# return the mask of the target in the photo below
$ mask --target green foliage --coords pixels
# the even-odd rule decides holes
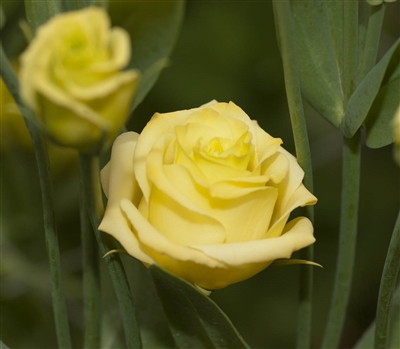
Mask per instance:
[[[362,124],[365,122],[367,129],[367,145],[373,148],[378,148],[389,144],[394,141],[394,136],[392,130],[391,120],[399,103],[400,77],[400,38],[373,69],[366,75],[353,94],[347,107],[346,114],[341,125],[341,129],[346,137],[352,137]]]
[[[61,1],[45,0],[41,1],[29,0],[25,0],[25,8],[27,20],[33,32],[35,32],[38,27],[48,21],[52,17],[57,14],[63,11],[62,3]]]
[[[161,71],[166,65],[167,58],[171,52],[176,40],[180,27],[183,16],[184,6],[184,1],[166,1],[166,0],[154,2],[145,1],[133,2],[129,1],[123,2],[115,0],[109,1],[109,12],[113,25],[120,26],[129,32],[131,38],[132,52],[131,60],[128,67],[141,70],[143,74],[136,97],[133,103],[132,110],[135,109],[147,94],[155,83]]]
[[[342,17],[343,6],[343,2],[331,2],[328,8],[326,1],[295,1],[291,1],[294,25],[294,29],[296,45],[300,79],[304,96],[317,111],[325,118],[338,128],[345,113],[344,109],[343,94],[341,83],[342,49],[343,34],[341,30],[343,21]]]
[[[228,318],[211,299],[199,292],[194,286],[183,280],[172,275],[156,265],[150,266],[150,272],[152,276],[158,293],[169,321],[172,334],[179,348],[185,348],[210,349],[214,348],[245,349],[249,348],[243,340]]]
[[[399,104],[400,76],[399,41],[397,41],[381,60],[370,70],[369,64],[375,62],[381,22],[384,8],[371,12],[368,22],[366,16],[367,10],[364,3],[359,4],[360,16],[358,44],[360,73],[362,79],[347,102],[345,91],[352,91],[354,86],[347,85],[354,83],[344,75],[344,56],[343,45],[345,35],[351,35],[343,30],[344,7],[342,1],[291,1],[292,8],[299,69],[303,95],[319,113],[336,127],[340,129],[346,137],[352,137],[363,124],[367,131],[366,145],[372,148],[379,148],[394,142],[391,120]],[[366,22],[371,28],[366,28]],[[364,58],[360,55],[364,51]]]

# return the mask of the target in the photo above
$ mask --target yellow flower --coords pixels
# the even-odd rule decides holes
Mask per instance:
[[[99,229],[116,237],[128,253],[147,265],[155,263],[196,285],[209,290],[221,288],[246,279],[261,271],[278,258],[289,258],[292,252],[310,245],[315,241],[311,222],[305,216],[287,222],[291,211],[300,206],[316,204],[316,199],[302,184],[304,173],[293,156],[281,147],[281,139],[272,137],[260,128],[256,121],[252,121],[243,110],[234,104],[212,102],[199,108],[163,114],[155,114],[140,135],[132,132],[122,134],[114,143],[110,162],[102,171],[102,185],[108,199],[105,215]]]
[[[120,28],[110,28],[110,20],[102,8],[90,7],[82,10],[70,12],[58,15],[39,28],[36,36],[21,57],[21,94],[27,105],[33,108],[44,125],[51,139],[58,144],[87,152],[98,152],[113,140],[125,121],[136,89],[139,74],[136,70],[120,71],[128,64],[130,57],[130,41],[127,32]]]
[[[395,114],[393,121],[393,127],[395,138],[395,151],[394,149],[395,160],[400,167],[400,106],[399,106]]]

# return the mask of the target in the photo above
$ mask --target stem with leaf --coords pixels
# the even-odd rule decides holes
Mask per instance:
[[[50,173],[50,165],[46,145],[42,137],[30,120],[37,119],[33,111],[25,106],[19,95],[19,82],[5,54],[2,46],[0,44],[0,66],[1,76],[19,108],[28,128],[34,147],[38,168],[42,199],[45,237],[51,277],[52,297],[53,308],[58,344],[59,348],[66,349],[71,348],[70,334],[65,299],[61,268],[60,254],[55,216],[53,192]]]
[[[335,278],[333,295],[325,335],[323,341],[322,348],[338,348],[344,323],[351,285],[355,255],[359,198],[360,174],[361,150],[361,141],[360,130],[351,138],[343,138],[343,156],[341,204],[341,213],[339,247],[337,266]]]
[[[97,229],[104,212],[101,193],[99,161],[97,157],[80,154],[79,159],[80,170],[83,192],[83,204],[88,210],[92,226],[94,231],[100,248],[100,252],[103,256],[112,250],[116,249],[113,241],[111,237],[102,233]],[[138,349],[142,348],[139,329],[135,314],[132,296],[127,277],[121,260],[117,252],[107,255],[104,259],[108,268],[120,308],[122,323],[124,327],[127,347],[130,349]]]
[[[372,68],[375,65],[378,52],[379,44],[381,33],[382,25],[384,17],[386,4],[382,3],[381,5],[371,7],[367,30],[366,39],[362,61],[360,74],[359,81],[361,81],[364,77]]]
[[[323,340],[322,347],[331,349],[338,348],[340,341],[345,319],[351,286],[355,255],[358,217],[360,175],[361,149],[361,132],[359,129],[356,134],[351,139],[343,137],[342,181],[341,202],[339,247],[333,294],[328,317],[327,324]],[[347,104],[353,93],[356,88],[358,79],[357,73],[358,61],[358,4],[356,0],[344,1],[344,20],[343,37],[344,57],[343,74],[345,103]]]
[[[313,191],[313,181],[310,149],[305,118],[304,114],[296,55],[296,48],[294,38],[293,22],[290,5],[289,1],[273,1],[275,18],[277,25],[284,71],[285,84],[294,139],[297,159],[305,174],[304,179],[304,183],[308,190]],[[300,267],[300,278],[299,297],[298,320],[296,348],[309,348],[311,336],[312,294],[313,274],[313,269],[304,265]],[[301,258],[309,261],[313,261],[313,247],[312,245],[301,251]],[[311,205],[304,209],[306,215],[313,223],[314,219],[314,210]]]
[[[400,271],[400,212],[399,212],[390,243],[386,258],[380,285],[377,310],[375,337],[375,349],[384,349],[388,347],[387,344],[388,327],[390,307],[392,298],[396,285],[396,281]]]

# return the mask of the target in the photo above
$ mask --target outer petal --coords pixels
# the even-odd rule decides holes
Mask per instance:
[[[160,255],[166,255],[175,260],[182,261],[189,261],[198,264],[204,265],[211,268],[220,267],[225,268],[225,265],[221,262],[211,257],[206,255],[202,252],[189,247],[174,243],[167,238],[156,229],[147,221],[133,204],[128,199],[123,199],[121,202],[121,209],[126,215],[136,232],[140,243],[148,249],[156,262],[162,266],[164,265],[158,262]]]
[[[111,159],[109,164],[108,175],[102,176],[103,186],[108,187],[108,202],[104,217],[99,227],[99,229],[111,235],[119,241],[129,254],[142,261],[150,264],[154,261],[141,248],[135,235],[132,231],[128,222],[120,208],[120,201],[124,198],[138,204],[141,194],[134,177],[133,170],[133,154],[138,136],[139,135],[133,132],[129,132],[123,134],[116,139],[113,146]]]
[[[313,227],[310,221],[305,217],[298,217],[287,224],[281,237],[279,237],[236,243],[230,243],[217,245],[201,246],[192,246],[211,257],[219,260],[230,266],[243,266],[244,269],[248,263],[260,263],[270,261],[281,258],[289,258],[293,252],[310,245],[316,241],[313,235]]]

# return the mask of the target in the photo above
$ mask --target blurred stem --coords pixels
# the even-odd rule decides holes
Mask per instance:
[[[313,181],[310,149],[302,100],[296,56],[296,50],[290,2],[286,1],[273,1],[275,20],[277,25],[283,63],[286,92],[289,108],[297,158],[300,165],[305,172],[304,183],[308,190],[313,191]],[[309,348],[311,335],[312,295],[313,273],[313,268],[304,265],[300,267],[300,280],[297,335],[296,348]],[[312,245],[301,251],[301,259],[313,261],[313,247]],[[305,214],[313,223],[314,217],[314,211],[312,206],[305,208]]]
[[[357,229],[357,223],[359,199],[360,173],[361,147],[360,129],[351,139],[343,137],[343,155],[341,205],[340,238],[336,273],[335,276],[333,296],[328,317],[327,327],[325,333],[323,341],[322,348],[331,349],[338,348],[344,323],[351,285],[355,253]]]
[[[383,349],[387,348],[387,340],[389,316],[390,307],[392,298],[396,285],[397,276],[399,275],[400,267],[400,212],[399,212],[390,243],[381,279],[378,301],[376,321],[375,342],[374,349]]]
[[[19,108],[28,128],[34,147],[37,163],[39,175],[42,199],[45,237],[51,277],[52,295],[53,308],[58,344],[59,348],[66,349],[71,348],[70,334],[64,294],[64,290],[61,269],[60,254],[54,208],[54,203],[53,192],[50,174],[50,165],[46,145],[43,139],[36,129],[29,120],[36,118],[32,110],[26,107],[23,103],[19,95],[19,82],[5,54],[2,46],[0,44],[0,66],[1,76]]]
[[[79,159],[81,178],[83,190],[83,202],[86,208],[88,208],[92,227],[95,233],[100,249],[100,253],[104,255],[111,250],[116,249],[113,241],[110,236],[102,233],[97,229],[99,225],[104,212],[101,193],[100,178],[99,159],[85,154],[80,154]],[[118,253],[113,253],[104,258],[110,274],[119,304],[122,318],[122,323],[124,327],[127,347],[130,349],[139,349],[142,347],[138,325],[135,314],[132,296],[127,277],[121,260]]]
[[[386,4],[383,2],[381,5],[371,6],[367,30],[366,39],[362,61],[362,65],[359,80],[360,82],[364,77],[375,65],[379,46],[379,42],[381,34],[382,25],[384,17]]]
[[[344,87],[345,91],[344,95],[347,103],[355,89],[358,77],[357,75],[358,69],[358,4],[357,0],[348,0],[344,2],[344,15],[343,32],[344,64],[343,69]]]
[[[24,0],[25,7],[26,17],[29,24],[34,34],[38,27],[48,21],[50,18],[63,11],[63,1],[59,0],[39,0],[41,1],[33,0]]]
[[[84,204],[84,200],[83,196],[84,190],[83,182],[81,179],[80,184],[80,215],[81,233],[83,260],[83,288],[84,302],[85,322],[84,349],[100,348],[101,318],[101,304],[100,285],[99,264],[96,240],[92,230],[88,214],[87,208]]]

